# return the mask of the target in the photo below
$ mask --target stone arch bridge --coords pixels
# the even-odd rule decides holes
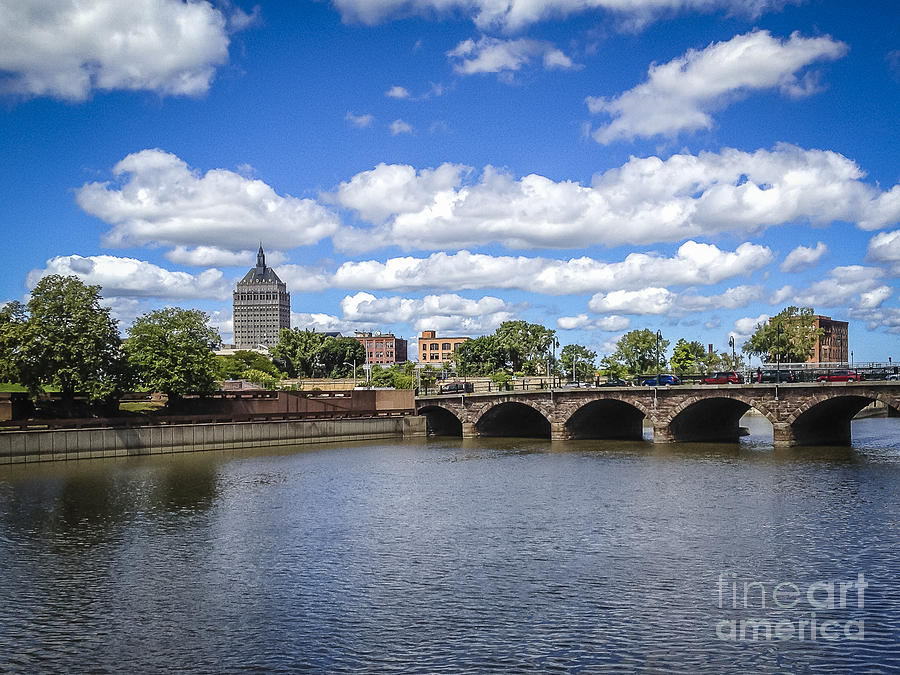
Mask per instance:
[[[739,434],[739,419],[752,407],[773,423],[775,447],[802,445],[845,445],[850,443],[850,423],[855,414],[871,403],[878,401],[895,410],[900,408],[900,382],[850,382],[846,383],[817,383],[730,385],[716,386],[632,387],[550,390],[504,393],[437,395],[416,398],[417,413],[427,417],[429,430],[437,434],[460,435],[466,438],[485,436],[514,436],[547,437],[553,440],[584,439],[641,439],[644,419],[648,420],[654,431],[654,442],[691,441],[737,441]]]

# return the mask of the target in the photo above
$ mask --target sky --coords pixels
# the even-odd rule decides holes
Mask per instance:
[[[900,6],[895,0],[376,0],[188,0],[0,0],[0,225],[3,235],[0,301],[23,300],[44,274],[72,274],[99,286],[124,334],[136,315],[169,305],[206,310],[226,343],[232,339],[231,292],[254,261],[259,244],[291,293],[292,326],[320,330],[381,330],[412,339],[430,328],[442,335],[482,336],[506,320],[521,319],[555,328],[562,344],[579,343],[606,355],[625,331],[646,328],[727,351],[731,335],[739,347],[759,323],[791,304],[850,322],[850,347],[857,362],[900,358]]]

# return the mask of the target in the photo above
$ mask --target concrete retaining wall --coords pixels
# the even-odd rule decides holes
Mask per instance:
[[[425,436],[425,418],[416,416],[329,420],[251,422],[158,426],[123,429],[104,428],[45,431],[24,431],[0,433],[0,464],[183,452],[253,448],[323,442],[340,442],[405,437]]]

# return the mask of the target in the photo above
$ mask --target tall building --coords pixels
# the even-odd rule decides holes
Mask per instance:
[[[272,347],[277,344],[281,329],[290,327],[290,295],[285,286],[272,268],[266,266],[264,252],[261,244],[257,256],[257,266],[249,270],[238,284],[233,296],[233,316],[235,345],[237,349],[248,349],[260,346]]]
[[[453,355],[460,345],[471,339],[467,337],[436,337],[436,331],[423,331],[418,339],[418,343],[420,352],[419,359],[419,363],[427,363],[441,367],[450,363],[453,359]]]
[[[365,348],[367,355],[366,359],[368,364],[391,365],[407,361],[408,340],[396,337],[392,334],[383,334],[379,332],[370,332],[356,331],[355,337]]]
[[[848,333],[849,324],[845,321],[834,320],[827,316],[815,315],[815,329],[823,329],[823,334],[817,341],[813,353],[808,362],[829,363],[847,363],[849,354]]]

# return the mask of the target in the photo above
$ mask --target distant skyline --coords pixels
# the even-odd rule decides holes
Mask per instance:
[[[291,294],[292,326],[327,331],[379,330],[414,339],[421,330],[468,337],[492,332],[503,320],[523,319],[557,329],[562,344],[581,343],[604,355],[625,331],[641,327],[727,349],[730,335],[740,345],[759,323],[792,303],[850,323],[850,346],[857,361],[900,359],[900,126],[900,5],[894,1],[847,3],[834,0],[636,0],[628,4],[612,0],[395,0],[271,1],[93,0],[0,0],[1,221],[6,254],[0,273],[0,302],[23,299],[43,274],[73,274],[98,285],[124,331],[136,315],[168,304],[204,309],[227,343],[232,341],[231,292],[255,259],[259,243]]]

